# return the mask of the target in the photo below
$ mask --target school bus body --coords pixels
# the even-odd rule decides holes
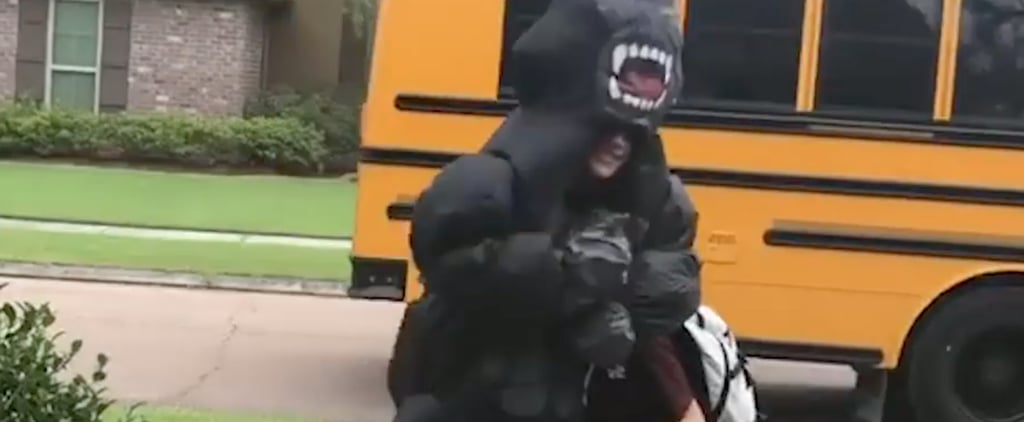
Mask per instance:
[[[946,66],[956,55],[955,24],[942,24],[934,86],[934,109],[925,121],[895,121],[814,112],[818,57],[808,51],[820,48],[822,1],[807,0],[802,17],[803,28],[793,111],[752,112],[683,106],[671,112],[661,132],[672,169],[685,183],[701,214],[696,247],[704,263],[702,276],[705,300],[728,320],[753,355],[895,368],[914,325],[943,294],[995,278],[1002,281],[1024,273],[1024,152],[1015,132],[950,123],[955,70]],[[443,165],[461,154],[475,152],[513,107],[515,100],[499,94],[505,0],[382,0],[380,9],[369,99],[365,106],[354,251],[354,295],[412,301],[422,293],[415,267],[408,262],[408,218],[412,201]],[[951,20],[959,1],[944,2],[943,16]]]

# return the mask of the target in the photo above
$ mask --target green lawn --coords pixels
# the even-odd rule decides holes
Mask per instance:
[[[273,176],[230,176],[131,170],[55,164],[0,162],[0,215],[59,219],[137,225],[332,236],[347,236],[351,234],[354,214],[355,183],[340,179],[314,179]]]
[[[311,421],[294,418],[287,418],[256,416],[250,416],[217,412],[210,412],[172,408],[148,407],[140,407],[135,410],[134,414],[142,419],[138,422],[311,422]],[[127,408],[123,406],[116,406],[104,413],[104,421],[109,422],[120,422],[127,413]]]
[[[184,271],[212,274],[258,275],[348,280],[351,269],[347,250],[288,246],[214,242],[147,239],[71,233],[57,233],[10,229],[0,229],[0,260],[13,260],[34,262],[114,266],[137,269],[155,269]]]

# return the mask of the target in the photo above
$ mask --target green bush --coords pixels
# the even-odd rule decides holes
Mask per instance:
[[[105,369],[108,359],[105,355],[98,355],[96,368],[88,378],[78,374],[70,378],[64,376],[70,363],[79,353],[82,347],[82,340],[73,340],[68,351],[59,350],[56,340],[62,333],[50,334],[56,318],[48,305],[37,306],[27,303],[5,303],[0,308],[0,411],[4,422],[102,422],[102,416],[114,402],[104,397],[105,389],[99,386],[106,377]],[[140,420],[130,411],[123,421]]]
[[[307,93],[299,92],[290,88],[279,88],[262,92],[248,100],[245,107],[244,115],[249,118],[262,117],[293,118],[314,126],[325,134],[325,142],[330,154],[328,165],[330,172],[346,172],[354,170],[354,158],[360,144],[360,108],[340,102],[327,93],[315,92]]]
[[[194,167],[263,168],[289,173],[309,174],[322,172],[330,151],[324,143],[323,133],[312,126],[294,118],[259,117],[248,119],[229,117],[206,117],[164,114],[95,114],[55,109],[45,109],[29,105],[0,106],[0,157],[19,158],[39,157],[114,161]]]

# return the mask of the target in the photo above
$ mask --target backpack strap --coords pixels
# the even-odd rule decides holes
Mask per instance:
[[[730,361],[725,344],[719,340],[719,343],[725,365],[726,371],[724,375],[721,391],[713,409],[712,410],[713,420],[717,420],[719,419],[726,404],[731,388],[731,382],[739,373]]]
[[[747,382],[750,389],[756,389],[754,380],[747,366],[747,359],[744,353],[737,349],[737,354],[738,360],[735,362],[730,362],[728,352],[725,343],[718,339],[726,369],[723,380],[722,389],[712,411],[713,420],[719,419],[727,403],[727,400],[731,391],[732,382],[738,377],[743,376]],[[759,413],[758,420],[764,420],[764,415]]]
[[[755,379],[749,369],[748,364],[749,361],[747,356],[742,349],[737,348],[737,352],[740,362],[739,366],[742,370],[742,374],[746,380],[749,388],[755,391],[755,395],[758,387]],[[764,413],[758,410],[755,421],[758,422],[764,422],[768,420],[768,416]]]

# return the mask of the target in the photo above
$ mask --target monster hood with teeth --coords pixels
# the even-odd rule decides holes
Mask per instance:
[[[424,301],[407,312],[389,371],[389,386],[399,409],[397,420],[466,421],[578,421],[583,413],[579,404],[588,357],[562,349],[561,335],[581,333],[565,325],[578,320],[572,305],[597,300],[570,287],[587,274],[628,274],[629,293],[616,303],[630,303],[631,325],[639,336],[664,335],[678,329],[699,304],[698,262],[691,251],[696,213],[679,181],[669,176],[657,127],[681,87],[680,59],[682,44],[678,0],[553,0],[548,10],[512,47],[514,86],[521,105],[509,115],[478,153],[462,156],[442,169],[415,202],[409,240],[413,258],[425,287]],[[636,249],[612,271],[567,249],[569,233],[588,211],[600,209],[642,221],[628,231]],[[628,160],[598,193],[579,194],[589,173],[588,160],[599,144],[622,134],[632,146]],[[628,354],[634,338],[616,332],[608,334],[609,342],[587,338],[578,344],[614,344],[598,360],[606,363],[623,359],[623,349]],[[477,388],[443,377],[460,375],[487,384]],[[434,420],[403,416],[403,412],[432,413]],[[621,326],[621,318],[613,324],[596,323],[596,332]],[[441,379],[417,379],[416,367]],[[418,364],[415,359],[429,355],[442,361]],[[620,294],[626,283],[622,279],[613,282]],[[414,331],[438,329],[426,335]],[[603,204],[590,203],[596,196]],[[636,264],[636,270],[620,267]]]
[[[621,123],[637,126],[654,131],[681,88],[683,80],[680,63],[683,44],[680,13],[677,0],[554,0],[548,10],[513,46],[515,88],[524,106],[557,103],[561,107],[580,110],[587,109]]]
[[[520,107],[510,115],[483,148],[484,152],[500,156],[510,162],[530,193],[530,208],[546,209],[553,197],[562,193],[580,172],[588,154],[612,133],[626,133],[638,153],[634,163],[665,167],[657,132],[658,126],[680,92],[683,80],[680,63],[683,45],[678,0],[553,0],[544,14],[516,41],[511,50],[511,76]]]

